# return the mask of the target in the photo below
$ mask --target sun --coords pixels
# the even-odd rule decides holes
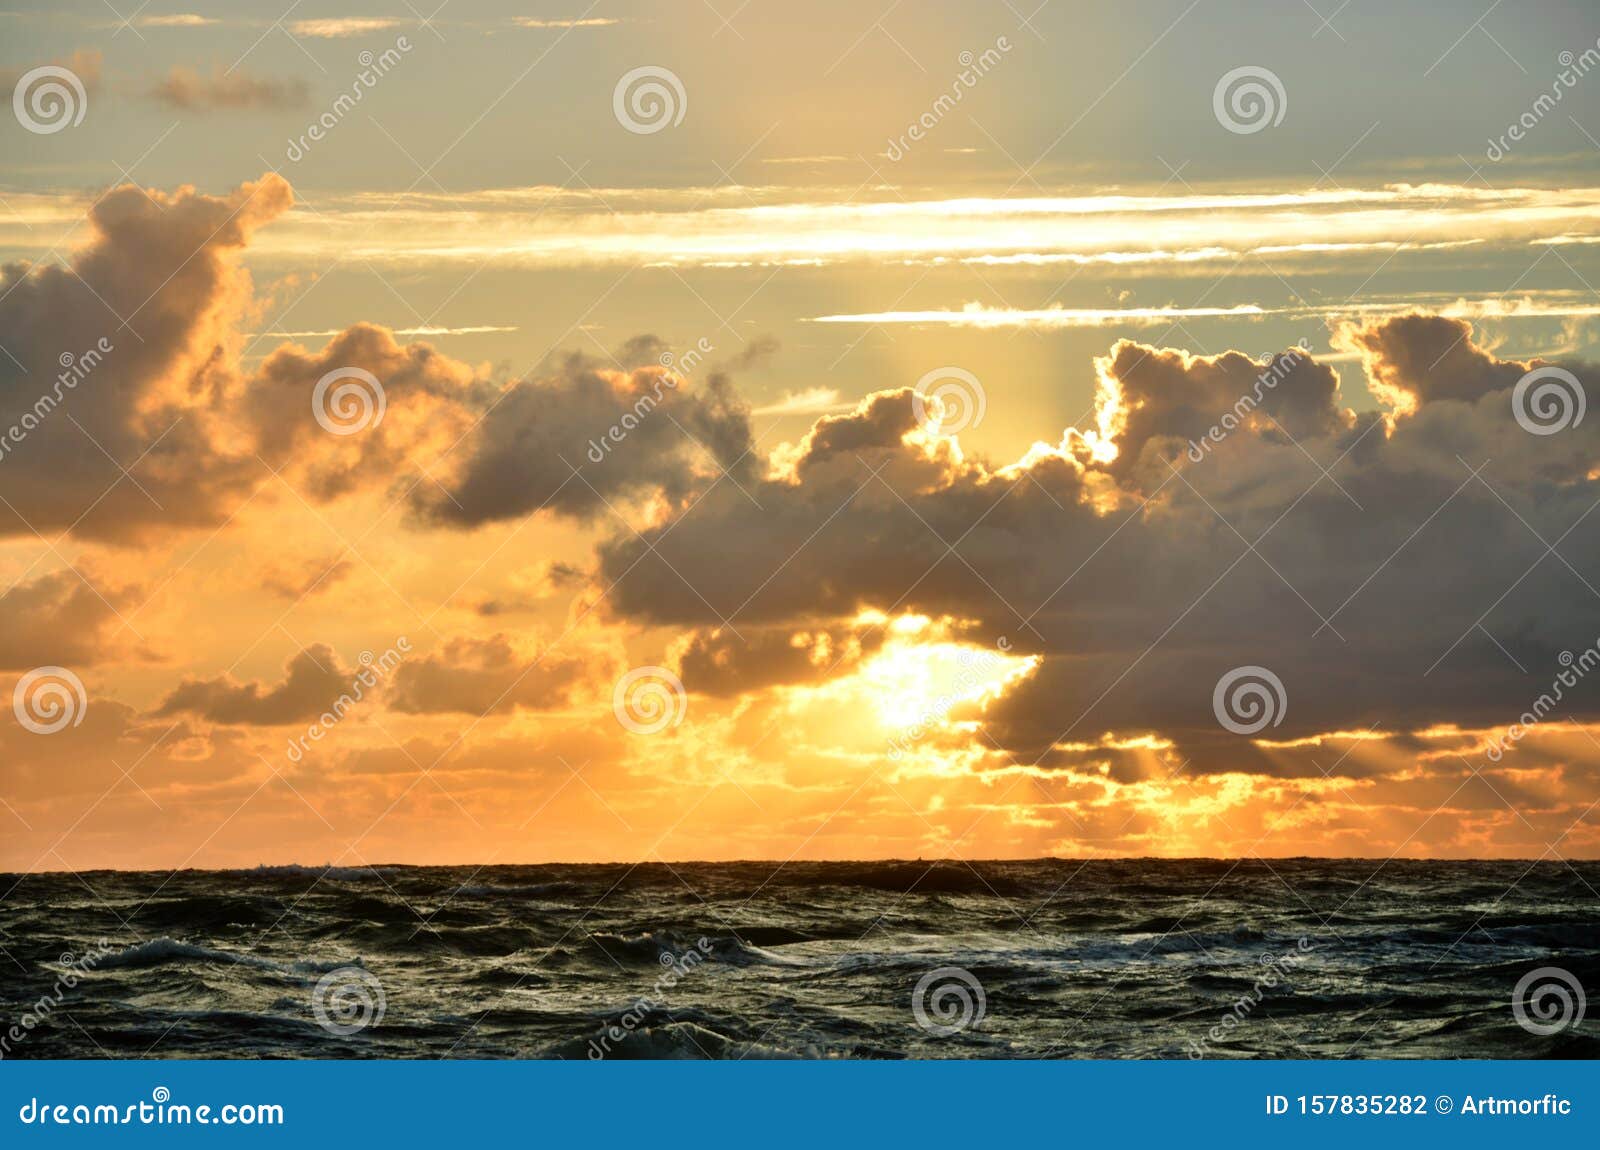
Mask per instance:
[[[1030,674],[1037,665],[1037,657],[1009,654],[1009,642],[1002,640],[991,648],[946,638],[949,626],[922,616],[910,615],[897,618],[888,627],[890,637],[879,651],[864,662],[852,677],[861,697],[870,704],[878,723],[889,732],[916,732],[955,724],[952,714],[972,704],[981,705],[1004,694],[1015,681]]]

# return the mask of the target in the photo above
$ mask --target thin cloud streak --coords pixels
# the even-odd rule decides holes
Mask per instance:
[[[654,266],[691,267],[972,264],[1006,266],[1065,264],[1204,266],[1255,256],[1315,257],[1320,261],[1363,258],[1379,253],[1444,257],[1456,249],[1514,248],[1584,234],[1600,210],[1600,188],[1511,189],[1488,196],[1481,189],[1440,185],[1394,185],[1379,189],[1263,194],[1258,193],[851,201],[847,191],[766,188],[589,190],[533,187],[444,194],[363,194],[327,197],[314,212],[294,212],[253,250],[257,258],[304,259],[361,236],[351,257],[380,264],[483,263],[514,267]],[[13,204],[17,222],[0,221],[0,248],[22,254],[38,249],[40,216],[72,217],[73,201],[23,194]]]
[[[816,316],[808,322],[832,324],[907,324],[978,328],[1027,328],[1050,329],[1105,326],[1115,324],[1153,324],[1193,318],[1227,318],[1260,319],[1268,316],[1317,317],[1396,315],[1423,308],[1448,318],[1483,319],[1590,317],[1600,315],[1600,305],[1526,296],[1511,301],[1498,297],[1440,302],[1437,298],[1420,295],[1400,301],[1341,303],[1320,307],[1264,307],[1253,303],[1227,307],[1144,307],[1085,309],[1054,307],[1038,309],[991,307],[972,302],[959,309],[902,310]]]

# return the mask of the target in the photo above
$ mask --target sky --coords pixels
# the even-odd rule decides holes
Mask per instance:
[[[1600,375],[1600,14],[1588,3],[944,3],[296,3],[290,6],[77,0],[0,8],[0,139],[0,693],[0,870],[640,860],[1171,856],[1600,858],[1600,515],[1600,414],[1584,414]]]

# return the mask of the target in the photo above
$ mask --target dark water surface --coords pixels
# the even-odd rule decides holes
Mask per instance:
[[[361,869],[290,867],[228,872],[46,874],[0,878],[0,1023],[31,1019],[3,1052],[8,1057],[1136,1057],[1593,1057],[1600,1053],[1600,1026],[1551,997],[1533,999],[1530,1017],[1565,1016],[1569,1024],[1544,1035],[1520,1026],[1511,1009],[1514,987],[1535,968],[1558,967],[1581,989],[1600,987],[1600,863],[1334,860],[1046,861],[989,863],[710,864]]]

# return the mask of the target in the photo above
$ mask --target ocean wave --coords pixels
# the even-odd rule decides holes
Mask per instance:
[[[226,872],[95,873],[93,901],[72,874],[30,874],[7,900],[0,941],[24,969],[0,981],[0,1017],[20,1015],[99,937],[109,940],[105,959],[89,965],[71,1000],[74,1026],[38,1027],[20,1056],[319,1057],[590,1057],[590,1043],[611,1036],[610,1058],[1184,1057],[1199,1042],[1214,1057],[1594,1057],[1600,1050],[1588,1027],[1545,1037],[1521,1029],[1506,1005],[1518,981],[1536,966],[1560,965],[1591,992],[1600,984],[1600,919],[1589,888],[1600,883],[1600,863],[1388,863],[1342,861],[1006,863],[935,867],[906,860],[882,864],[789,864],[770,882],[776,863],[723,864],[397,868],[384,872],[298,867]],[[381,1025],[348,1042],[330,1037],[312,1018],[309,988],[355,953],[381,979],[389,1009]],[[914,1023],[914,988],[939,967],[960,967],[984,989],[984,1022],[936,1042]],[[1250,1009],[1224,1042],[1207,1037],[1242,1001]],[[1028,893],[997,898],[983,882]]]
[[[340,882],[363,881],[382,878],[385,872],[392,873],[398,868],[386,867],[364,867],[308,866],[299,864],[261,865],[254,867],[219,873],[258,877],[279,878],[309,877]]]
[[[484,897],[493,898],[500,897],[542,899],[565,899],[585,896],[586,890],[578,884],[570,882],[550,882],[527,885],[463,884],[453,889],[452,896]]]
[[[159,927],[177,927],[189,930],[230,926],[269,926],[282,917],[286,909],[284,904],[276,898],[242,897],[227,895],[193,895],[148,901],[136,910],[132,918],[141,924]]]
[[[322,973],[348,966],[362,966],[362,960],[300,960],[282,963],[254,955],[210,948],[164,936],[136,944],[96,962],[93,969],[143,969],[162,965],[194,962],[235,965],[290,974]]]
[[[674,930],[658,930],[631,936],[605,932],[595,932],[587,935],[587,941],[614,962],[630,961],[637,964],[666,965],[668,959],[681,963],[693,953],[709,960],[732,965],[768,964],[773,965],[802,965],[801,960],[776,953],[733,936],[720,935],[693,937]]]
[[[708,1024],[708,1019],[667,1018],[657,1013],[647,1018],[647,1024],[628,1031],[614,1025],[604,1026],[588,1037],[563,1041],[545,1052],[546,1057],[570,1059],[665,1060],[791,1060],[823,1057],[823,1052],[815,1046],[791,1048],[778,1046],[769,1040],[747,1040],[728,1035]]]

